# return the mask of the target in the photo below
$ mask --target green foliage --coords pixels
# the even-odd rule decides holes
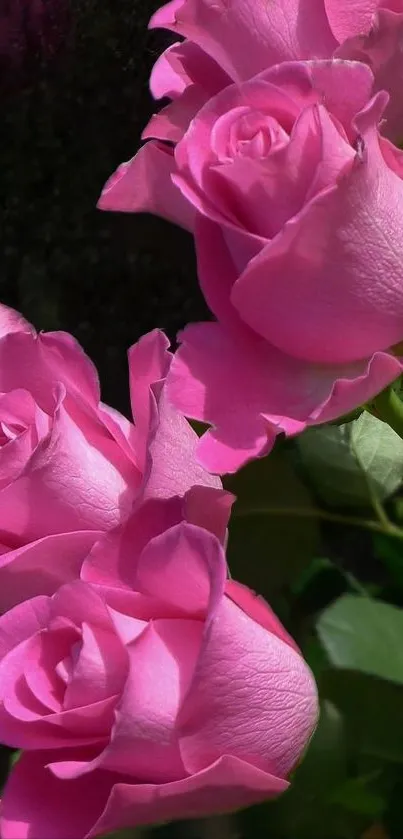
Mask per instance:
[[[355,670],[403,685],[403,610],[367,597],[345,595],[329,607],[321,616],[317,624],[317,630],[331,664],[338,668]]]
[[[314,555],[319,543],[319,529],[309,493],[297,474],[285,447],[279,444],[269,457],[252,462],[235,475],[225,479],[225,487],[234,493],[238,499],[233,510],[227,555],[232,575],[259,591],[269,598],[276,594],[287,584],[291,583],[308,564]],[[245,556],[250,557],[251,562],[245,563]]]

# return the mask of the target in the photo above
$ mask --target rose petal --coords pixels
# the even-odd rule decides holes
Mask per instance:
[[[149,142],[142,147],[134,158],[125,163],[121,164],[105,185],[97,206],[102,210],[125,212],[152,212],[160,215],[189,230],[193,229],[194,210],[182,197],[180,193],[171,181],[171,176],[175,169],[175,163],[172,150],[157,142]]]

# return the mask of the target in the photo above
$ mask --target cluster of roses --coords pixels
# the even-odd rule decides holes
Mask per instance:
[[[206,468],[218,473],[234,471],[247,459],[269,452],[277,433],[295,434],[312,424],[326,422],[346,414],[375,395],[396,378],[402,369],[403,310],[403,153],[393,143],[403,140],[403,0],[172,0],[154,14],[150,27],[163,27],[185,38],[165,51],[153,68],[150,88],[155,98],[168,97],[173,101],[150,119],[142,138],[151,139],[130,162],[122,165],[105,187],[99,206],[108,210],[156,212],[193,231],[195,241],[200,285],[216,322],[189,325],[180,336],[181,345],[173,363],[168,392],[172,401],[185,415],[212,424],[197,453]]]
[[[238,808],[281,793],[311,734],[318,714],[314,681],[297,648],[265,602],[228,577],[224,551],[232,499],[217,477],[270,450],[278,433],[296,434],[309,425],[340,417],[377,394],[401,373],[403,328],[403,154],[392,142],[403,136],[403,0],[173,0],[154,15],[151,25],[168,28],[184,38],[165,51],[152,70],[151,87],[154,96],[173,100],[146,126],[144,147],[108,181],[100,201],[101,209],[158,212],[194,232],[201,288],[217,321],[187,326],[173,358],[161,332],[147,334],[128,352],[133,424],[101,402],[96,373],[79,346],[65,333],[37,335],[23,319],[3,306],[0,311],[0,618],[0,740],[22,751],[6,785],[1,812],[1,839],[88,839],[124,827]],[[199,441],[184,416],[203,421],[211,426]]]
[[[314,681],[298,649],[265,602],[228,577],[225,555],[226,530],[233,497],[222,489],[221,482],[198,465],[195,455],[197,436],[185,419],[167,401],[165,382],[172,362],[165,336],[157,330],[143,337],[129,352],[130,389],[134,424],[100,401],[96,370],[72,337],[62,332],[37,334],[19,315],[3,306],[0,312],[0,611],[0,741],[22,751],[7,782],[1,806],[1,839],[85,839],[130,826],[237,808],[281,793],[317,722],[317,701]]]

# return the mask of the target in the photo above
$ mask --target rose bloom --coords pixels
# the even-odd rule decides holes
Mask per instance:
[[[36,334],[21,316],[4,306],[0,306],[0,610],[20,600],[20,577],[24,577],[27,598],[30,584],[35,588],[37,578],[41,578],[41,594],[53,591],[56,580],[76,577],[83,558],[101,533],[115,527],[129,516],[134,502],[141,498],[181,495],[194,484],[221,485],[195,464],[193,455],[197,437],[186,421],[167,404],[164,381],[171,360],[166,337],[157,330],[145,336],[129,351],[130,386],[135,425],[101,402],[96,370],[72,336],[62,332]],[[69,562],[69,568],[62,567],[61,555]]]
[[[403,227],[403,154],[379,133],[388,97],[384,91],[372,97],[373,75],[365,64],[343,60],[282,63],[237,84],[225,83],[224,69],[204,55],[200,63],[200,48],[186,42],[163,57],[153,81],[162,93],[161,79],[165,79],[165,93],[183,90],[166,109],[152,119],[144,135],[160,138],[145,145],[134,160],[119,169],[100,199],[103,208],[155,209],[194,230],[201,287],[217,322],[190,326],[180,337],[182,344],[170,372],[167,392],[175,405],[187,415],[214,426],[201,441],[198,457],[211,472],[233,472],[247,460],[269,451],[279,430],[293,435],[311,424],[339,418],[375,395],[401,373],[401,361],[393,347],[403,340],[402,231]]]
[[[20,603],[0,619],[0,740],[25,751],[12,770],[3,795],[0,826],[2,839],[87,839],[121,828],[236,809],[277,795],[288,787],[287,777],[299,760],[317,720],[317,696],[313,677],[295,645],[266,603],[246,588],[227,578],[223,541],[232,497],[222,491],[197,486],[182,499],[152,499],[137,506],[127,523],[99,540],[83,563],[80,580],[65,583],[51,596],[39,595]]]

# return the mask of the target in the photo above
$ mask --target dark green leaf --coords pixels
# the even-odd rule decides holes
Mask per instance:
[[[365,475],[351,449],[350,435],[351,431],[351,424],[339,426],[326,426],[309,429],[298,438],[297,443],[303,464],[319,498],[329,505],[354,506],[370,506],[370,499],[368,485]]]
[[[268,457],[249,464],[236,475],[225,479],[225,486],[239,498],[234,507],[229,537],[228,558],[230,568],[235,577],[268,596],[296,577],[315,554],[319,538],[319,530],[308,491],[298,477],[284,449],[280,446]]]
[[[403,688],[399,685],[357,672],[345,670],[330,670],[322,673],[320,679],[321,693],[336,705],[344,717],[346,729],[346,741],[352,754],[361,753],[374,756],[386,761],[403,763]]]

